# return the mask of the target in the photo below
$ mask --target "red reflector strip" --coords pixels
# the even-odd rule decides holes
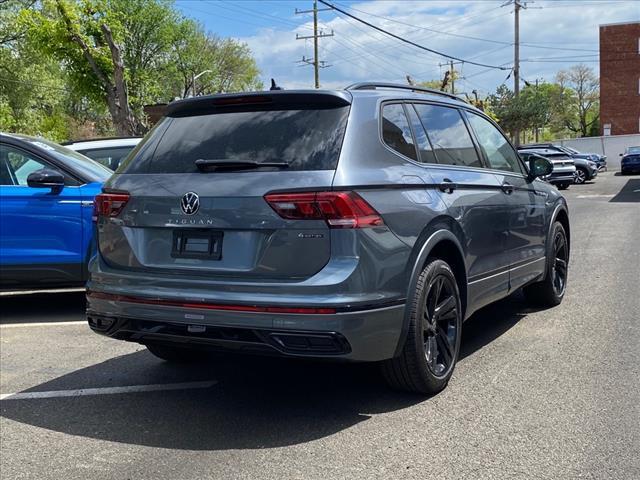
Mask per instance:
[[[187,308],[226,311],[264,313],[303,314],[336,314],[336,308],[312,307],[290,307],[268,306],[236,305],[185,302],[157,299],[134,297],[123,295],[111,294],[99,292],[87,291],[87,297],[104,300],[122,302],[155,305]]]

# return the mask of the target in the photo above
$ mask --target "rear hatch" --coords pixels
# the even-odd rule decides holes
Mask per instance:
[[[99,251],[105,262],[113,268],[134,270],[171,275],[199,275],[254,279],[294,280],[311,276],[323,268],[330,259],[331,243],[327,222],[323,219],[305,219],[281,214],[288,204],[272,205],[264,198],[267,193],[330,190],[340,153],[350,106],[350,95],[342,92],[274,92],[266,94],[224,95],[187,100],[170,105],[168,115],[145,139],[119,168],[96,201]]]

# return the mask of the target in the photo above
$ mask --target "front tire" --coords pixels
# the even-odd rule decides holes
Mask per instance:
[[[577,167],[576,170],[574,181],[575,184],[583,184],[588,180],[589,176],[587,170],[581,167]]]
[[[559,305],[562,301],[566,290],[566,285],[568,276],[569,246],[565,230],[561,223],[556,221],[553,225],[553,229],[551,237],[552,240],[547,258],[547,266],[545,278],[541,281],[524,287],[523,291],[528,301],[533,304],[544,307],[551,307]]]
[[[560,190],[564,190],[568,189],[570,184],[568,183],[561,183],[557,185],[557,188]]]
[[[409,306],[411,308],[407,336],[401,354],[382,363],[382,373],[388,384],[395,389],[431,395],[438,393],[445,388],[454,370],[460,347],[462,320],[462,312],[460,295],[454,274],[447,263],[437,258],[428,262],[418,278],[414,296]]]
[[[155,356],[170,363],[191,363],[203,360],[205,355],[200,351],[178,346],[174,346],[155,344],[149,344],[145,347]]]

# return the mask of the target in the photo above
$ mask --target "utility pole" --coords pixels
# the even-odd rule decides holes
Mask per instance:
[[[535,130],[535,142],[538,143],[539,141],[539,127],[540,126],[536,125]],[[536,91],[535,89],[536,101],[538,98],[538,91],[539,81],[537,77],[536,80],[535,85]]]
[[[454,64],[453,60],[451,61],[450,62],[450,69],[451,75],[450,73],[451,79],[451,85],[452,89],[451,93],[455,95],[455,83],[454,68]]]
[[[514,7],[514,65],[513,69],[514,79],[514,94],[516,99],[518,98],[520,90],[520,54],[519,50],[520,42],[519,19],[520,9],[524,9],[527,8],[526,2],[522,0],[509,0],[505,5],[513,3]],[[516,130],[514,133],[514,141],[516,148],[520,143],[520,131]]]
[[[314,0],[313,9],[309,10],[300,11],[296,9],[294,14],[300,14],[313,13],[313,35],[309,36],[301,36],[296,33],[296,40],[300,40],[313,38],[314,42],[314,55],[313,59],[307,59],[303,56],[301,63],[310,64],[314,66],[314,81],[316,89],[320,88],[319,77],[319,69],[327,67],[331,65],[326,65],[324,61],[320,61],[318,57],[318,38],[335,36],[332,30],[330,34],[326,34],[321,31],[318,33],[318,12],[320,11],[331,10],[331,8],[318,9],[317,4],[317,0]]]
[[[447,65],[448,69],[445,75],[445,79],[443,81],[441,90],[443,90],[450,82],[451,86],[451,93],[455,95],[455,74],[454,65],[462,65],[465,63],[461,61],[455,61],[451,60],[448,64],[444,63],[438,64],[440,68]]]

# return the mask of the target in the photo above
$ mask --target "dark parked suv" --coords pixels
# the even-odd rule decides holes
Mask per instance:
[[[205,349],[291,356],[381,362],[383,373],[393,387],[432,394],[447,386],[458,356],[463,321],[478,309],[521,288],[532,301],[548,306],[560,304],[565,292],[569,254],[569,219],[565,200],[554,187],[536,178],[552,172],[547,159],[536,156],[526,166],[495,124],[481,112],[457,98],[440,92],[392,84],[357,84],[340,91],[279,91],[199,97],[172,103],[163,119],[118,169],[95,202],[99,254],[91,261],[87,291],[89,324],[94,331],[118,339],[139,342],[161,359],[180,361],[194,359]]]

